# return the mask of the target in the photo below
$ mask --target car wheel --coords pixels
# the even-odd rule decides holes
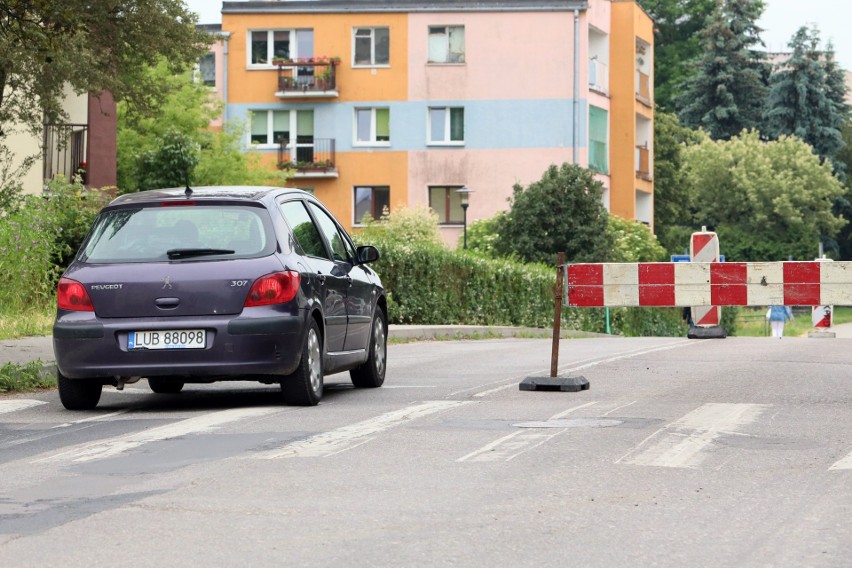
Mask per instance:
[[[350,371],[350,376],[354,386],[360,388],[376,388],[381,386],[384,381],[386,368],[387,344],[386,322],[382,309],[377,306],[373,321],[368,359],[364,364]]]
[[[301,359],[298,367],[295,372],[281,380],[281,388],[284,399],[288,404],[304,406],[314,406],[321,400],[323,392],[323,350],[321,336],[316,322],[311,320],[302,350]]]
[[[176,394],[180,393],[185,384],[183,381],[167,377],[150,377],[148,380],[149,387],[152,392],[159,394]]]
[[[60,400],[64,407],[69,410],[89,410],[95,408],[99,401],[102,391],[103,386],[100,380],[90,379],[71,379],[67,378],[57,371],[57,381]]]

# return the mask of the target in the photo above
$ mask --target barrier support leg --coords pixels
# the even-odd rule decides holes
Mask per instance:
[[[567,392],[576,392],[589,389],[589,381],[583,377],[558,377],[558,364],[559,346],[561,331],[561,320],[563,297],[565,253],[560,251],[557,256],[557,276],[554,291],[554,319],[552,341],[550,377],[534,376],[526,377],[519,385],[519,390],[529,391],[544,390]]]

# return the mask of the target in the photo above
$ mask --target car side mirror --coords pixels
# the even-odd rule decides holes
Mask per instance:
[[[380,257],[380,253],[378,249],[374,246],[366,245],[368,246],[358,246],[357,251],[358,260],[360,264],[365,264],[377,261]]]

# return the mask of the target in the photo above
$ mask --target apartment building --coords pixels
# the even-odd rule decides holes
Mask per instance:
[[[270,167],[288,167],[297,171],[291,185],[313,190],[340,219],[357,228],[366,214],[377,217],[385,210],[428,204],[438,215],[444,240],[454,244],[462,233],[463,213],[459,188],[471,189],[467,220],[486,218],[508,208],[513,185],[535,182],[551,164],[573,163],[592,168],[605,187],[604,204],[615,215],[653,224],[653,90],[653,23],[634,0],[433,0],[429,2],[402,0],[224,1],[216,77],[225,83],[217,87],[225,102],[225,118],[246,123],[246,145],[261,153]]]

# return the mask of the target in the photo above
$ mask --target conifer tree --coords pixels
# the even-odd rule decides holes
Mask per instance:
[[[720,0],[701,33],[703,53],[697,60],[697,73],[686,82],[679,115],[686,126],[704,128],[713,139],[729,139],[745,129],[759,129],[767,88],[768,64],[764,63],[762,53],[754,48],[764,45],[758,36],[761,30],[756,24],[764,8],[764,0]]]
[[[766,134],[774,138],[786,135],[795,135],[813,147],[815,153],[825,159],[831,160],[836,169],[841,169],[836,159],[844,145],[841,132],[844,122],[848,118],[849,108],[845,101],[845,87],[842,83],[842,74],[834,60],[833,49],[825,53],[819,50],[819,31],[802,26],[787,45],[793,50],[789,60],[779,64],[770,80],[770,92],[765,116]]]

